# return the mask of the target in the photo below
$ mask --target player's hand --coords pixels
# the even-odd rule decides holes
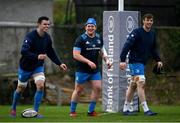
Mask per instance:
[[[108,60],[106,60],[106,64],[109,70],[112,66],[112,63]]]
[[[63,63],[60,65],[59,66],[62,70],[66,72],[67,70],[67,66]]]
[[[38,56],[38,60],[45,60],[47,56],[46,54],[39,54]]]
[[[163,64],[160,60],[158,63],[157,61],[158,68],[160,68],[164,65]]]
[[[125,70],[127,65],[126,62],[120,62],[120,69]]]
[[[92,69],[96,69],[97,68],[96,64],[92,63],[94,62],[89,61],[88,64],[91,68]]]

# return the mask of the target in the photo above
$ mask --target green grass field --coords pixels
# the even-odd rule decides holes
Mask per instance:
[[[88,117],[87,114],[87,109],[88,105],[86,104],[79,104],[77,108],[78,117],[69,117],[69,106],[50,106],[42,105],[40,108],[40,113],[41,113],[46,117],[41,119],[31,118],[23,118],[20,116],[20,112],[25,109],[28,108],[32,107],[28,105],[18,106],[17,109],[17,115],[19,115],[15,118],[11,118],[7,115],[9,115],[9,112],[10,106],[0,106],[0,122],[180,122],[180,106],[150,106],[152,110],[158,112],[158,115],[156,116],[144,116],[143,112],[142,111],[136,116],[124,116],[120,113],[104,113],[100,110],[102,109],[101,105],[97,105],[96,111],[100,114],[99,115],[95,117]]]

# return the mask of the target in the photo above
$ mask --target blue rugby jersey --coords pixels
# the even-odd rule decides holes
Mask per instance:
[[[151,54],[156,61],[161,61],[159,54],[156,47],[156,41],[155,32],[151,30],[152,31],[146,32],[142,27],[137,29],[136,29],[131,32],[128,37],[126,42],[125,43],[120,56],[121,62],[125,62],[127,53],[129,52],[129,63],[141,63],[145,65],[147,62],[150,55],[151,57]]]
[[[84,34],[81,35],[76,39],[73,50],[79,50],[81,51],[81,55],[86,58],[95,63],[97,67],[96,69],[91,69],[91,68],[88,64],[80,62],[76,60],[76,66],[77,70],[76,70],[77,72],[94,73],[98,71],[99,71],[98,62],[99,51],[100,51],[103,45],[103,41],[99,34],[96,33],[95,37],[92,38],[88,36],[88,35],[84,33]]]
[[[20,66],[23,70],[29,71],[33,71],[36,67],[41,66],[43,66],[44,62],[44,60],[38,60],[38,55],[41,54],[46,54],[55,64],[60,65],[61,63],[61,62],[57,56],[53,48],[52,47],[52,41],[48,33],[45,33],[42,37],[38,34],[37,30],[33,30],[33,31],[29,33],[26,35],[22,45],[21,52]]]

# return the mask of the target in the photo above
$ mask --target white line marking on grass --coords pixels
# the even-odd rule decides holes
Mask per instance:
[[[98,116],[102,116],[111,114],[113,113],[102,113],[98,114]]]

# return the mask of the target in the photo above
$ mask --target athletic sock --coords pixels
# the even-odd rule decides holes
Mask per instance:
[[[77,103],[78,102],[75,102],[71,101],[70,112],[75,112],[76,111]]]
[[[144,111],[145,112],[149,110],[148,106],[146,101],[142,102],[141,104]]]
[[[130,110],[130,102],[125,101],[124,104],[123,108],[123,112],[125,112],[129,110]]]
[[[96,102],[92,102],[94,101],[90,102],[89,107],[88,113],[89,112],[90,113],[94,111],[95,110]]]
[[[20,100],[21,94],[22,93],[15,91],[14,91],[13,98],[12,107],[11,108],[12,110],[16,110],[16,108],[19,98]]]
[[[36,92],[34,98],[34,110],[38,112],[40,104],[41,104],[41,101],[43,97],[43,91],[39,90],[37,91]]]

